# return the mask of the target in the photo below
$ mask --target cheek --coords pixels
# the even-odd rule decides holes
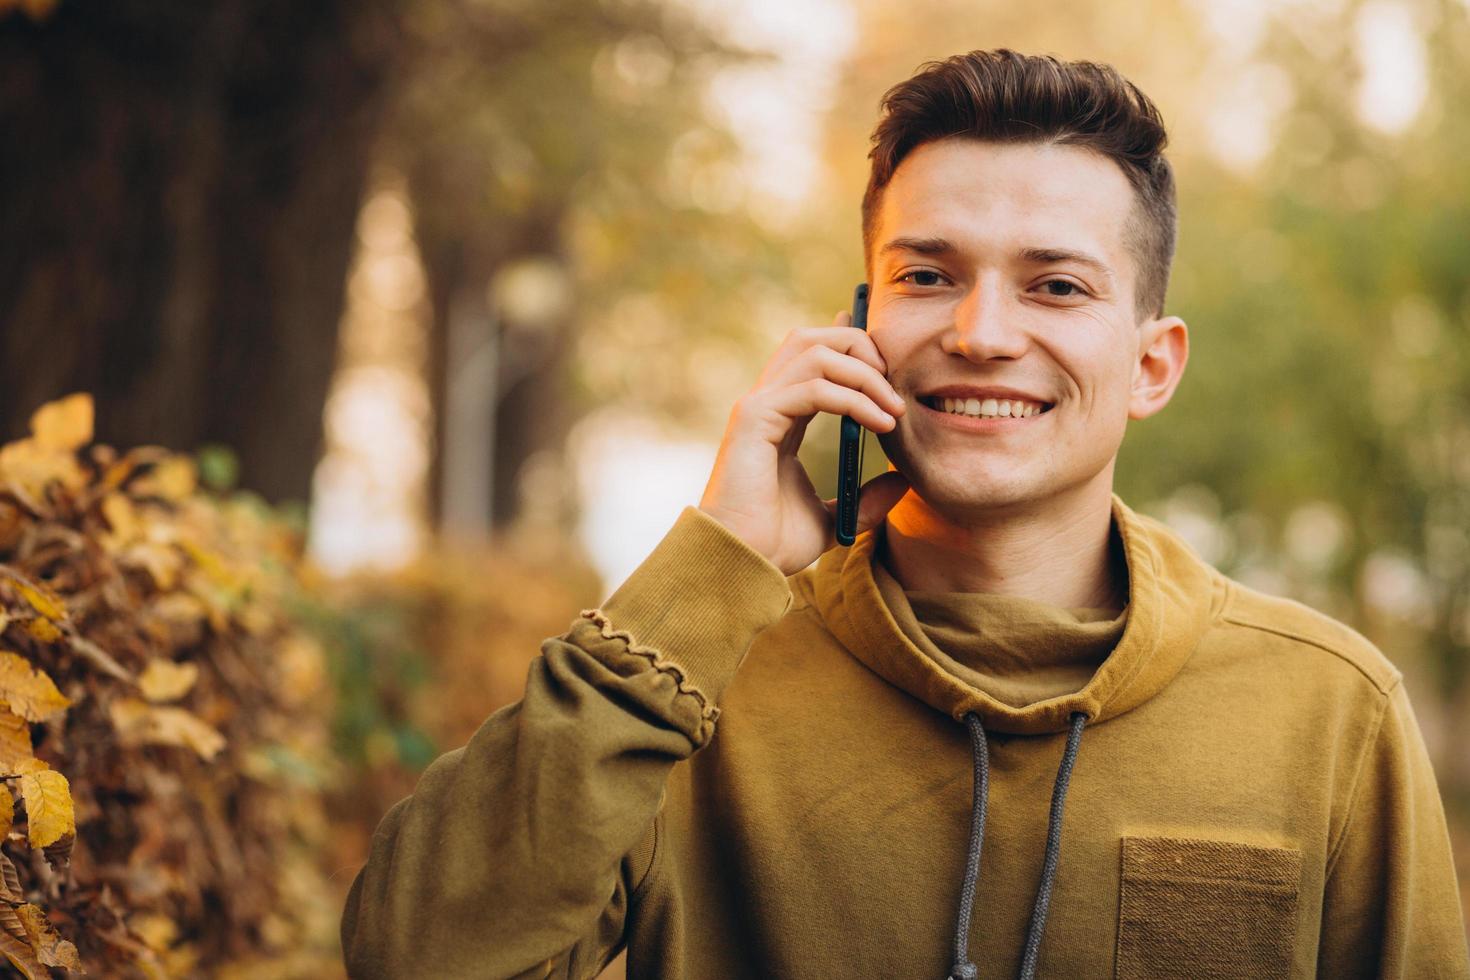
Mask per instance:
[[[887,366],[887,378],[896,383],[901,379],[904,367],[912,358],[914,353],[921,345],[917,332],[904,330],[896,323],[877,330],[869,330],[870,336]]]
[[[1133,368],[1132,351],[1112,336],[1094,336],[1090,338],[1079,338],[1077,342],[1056,347],[1056,357],[1065,372],[1080,390],[1084,400],[1098,407],[1126,406],[1129,399]]]

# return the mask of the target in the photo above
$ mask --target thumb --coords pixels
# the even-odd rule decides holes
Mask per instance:
[[[860,488],[858,517],[856,531],[860,533],[878,524],[892,507],[907,494],[910,486],[906,477],[897,470],[890,470],[875,477]]]

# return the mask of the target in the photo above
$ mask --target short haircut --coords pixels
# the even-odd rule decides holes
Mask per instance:
[[[1168,139],[1160,113],[1148,97],[1110,65],[1081,61],[1064,62],[1050,56],[1032,56],[1003,48],[975,51],[922,65],[915,75],[888,90],[881,100],[882,114],[872,134],[871,173],[861,207],[865,256],[871,259],[882,192],[905,156],[921,144],[954,136],[1001,143],[1056,143],[1092,149],[1117,162],[1136,193],[1124,241],[1137,266],[1135,313],[1137,319],[1162,316],[1177,233],[1177,211],[1172,168],[1162,153]]]

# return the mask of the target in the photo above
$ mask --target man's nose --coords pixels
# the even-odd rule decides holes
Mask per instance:
[[[954,348],[972,361],[981,362],[992,359],[1016,359],[1024,354],[1031,341],[1020,324],[1020,318],[999,284],[977,282],[956,307],[952,335]]]

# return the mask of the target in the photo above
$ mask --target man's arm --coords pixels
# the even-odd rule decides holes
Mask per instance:
[[[715,703],[758,632],[782,617],[792,600],[784,574],[710,516],[688,506],[659,545],[600,610],[587,610],[563,636],[544,641],[521,701],[491,715],[465,746],[445,754],[428,766],[411,796],[394,805],[374,832],[369,859],[352,885],[340,927],[345,960],[352,977],[593,977],[621,947],[630,899],[655,858],[650,836],[671,767],[708,743],[718,712]]]
[[[1445,816],[1427,751],[1405,689],[1400,682],[1387,694],[1377,734],[1360,766],[1347,820],[1329,862],[1325,889],[1318,973],[1322,977],[1470,978],[1470,957]]]
[[[708,743],[717,714],[716,702],[757,633],[780,618],[793,600],[785,576],[801,571],[834,544],[835,500],[822,501],[797,456],[806,428],[818,412],[852,416],[879,433],[897,425],[874,398],[902,416],[906,405],[884,376],[886,364],[872,339],[839,316],[835,327],[791,330],[755,384],[734,406],[700,508],[686,507],[667,536],[601,609],[589,611],[562,637],[547,640],[531,668],[523,700],[491,716],[467,744],[430,764],[411,797],[393,806],[374,834],[369,859],[349,892],[341,932],[347,968],[354,977],[592,976],[621,945],[628,908],[659,855],[650,837],[671,767]],[[861,491],[857,531],[874,527],[907,490],[906,479],[893,471],[874,478]]]

